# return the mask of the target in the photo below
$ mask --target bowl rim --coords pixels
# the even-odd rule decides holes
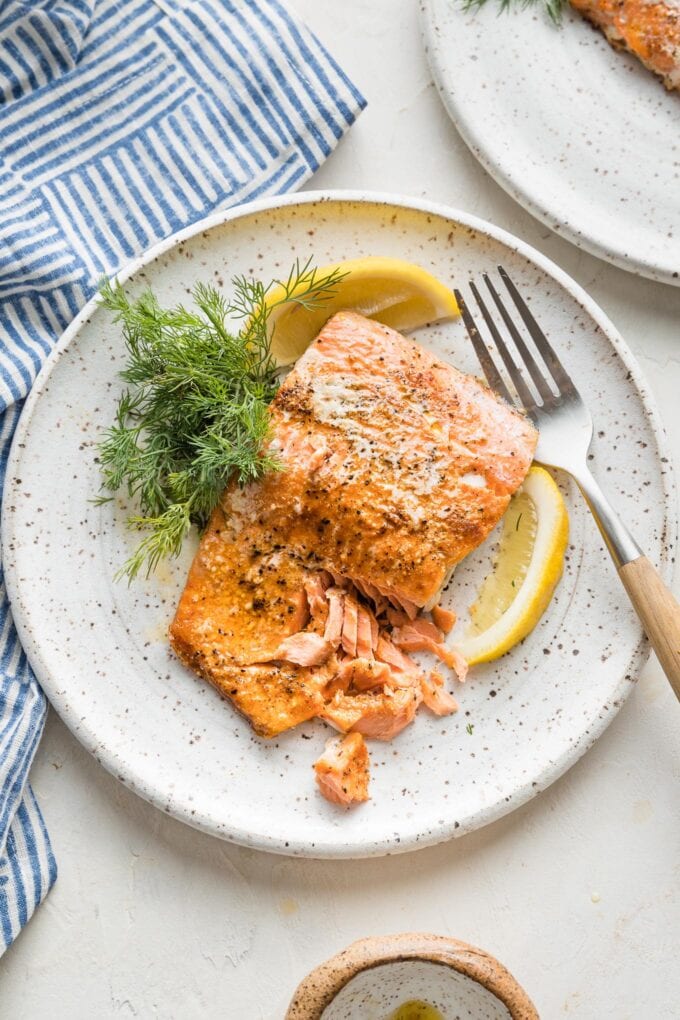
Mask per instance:
[[[324,1011],[353,977],[366,970],[388,963],[412,960],[421,960],[448,967],[472,979],[494,995],[508,1009],[512,1020],[540,1020],[536,1007],[515,978],[500,961],[483,950],[451,937],[427,933],[406,933],[365,938],[357,941],[313,969],[296,987],[284,1020],[320,1020]]]

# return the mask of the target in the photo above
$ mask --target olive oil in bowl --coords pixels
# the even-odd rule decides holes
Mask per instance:
[[[400,1006],[390,1015],[389,1020],[445,1020],[441,1012],[435,1007],[421,1000],[411,1000],[404,1003]]]

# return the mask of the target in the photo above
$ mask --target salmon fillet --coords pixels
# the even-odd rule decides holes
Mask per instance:
[[[283,383],[271,407],[272,445],[284,468],[242,488],[229,485],[204,534],[170,630],[171,643],[180,659],[227,695],[262,736],[271,736],[320,714],[339,728],[387,740],[411,721],[422,698],[419,668],[405,652],[429,647],[461,675],[466,663],[442,644],[445,635],[432,623],[412,622],[421,608],[435,601],[453,566],[482,541],[502,516],[531,463],[538,435],[530,422],[475,379],[454,369],[391,329],[350,311],[332,317]],[[398,643],[390,640],[389,602],[397,607]]]
[[[434,600],[453,567],[482,542],[502,516],[530,466],[538,436],[532,424],[473,377],[461,373],[390,328],[350,311],[332,317],[283,383],[272,405],[274,444],[287,470],[264,479],[254,496],[253,509],[264,514],[282,542],[310,562],[407,603],[421,608]]]
[[[669,90],[680,89],[680,7],[677,0],[661,0],[657,2],[646,0],[571,0],[571,5],[593,24],[602,30],[608,40],[614,47],[627,50],[637,56],[648,69],[660,76]]]

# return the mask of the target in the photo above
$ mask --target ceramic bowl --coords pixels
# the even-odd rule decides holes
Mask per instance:
[[[401,1005],[410,1001],[423,1001],[435,1007],[446,1020],[539,1020],[539,1015],[526,993],[503,965],[484,951],[451,938],[428,934],[406,934],[364,939],[356,942],[311,972],[297,988],[286,1014],[286,1020],[388,1020]]]

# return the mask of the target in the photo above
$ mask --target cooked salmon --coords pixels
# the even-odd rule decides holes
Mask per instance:
[[[457,618],[456,613],[439,605],[432,607],[431,615],[434,623],[444,635],[448,635],[455,625]]]
[[[245,487],[229,484],[204,534],[170,630],[171,643],[181,660],[217,687],[249,719],[257,733],[270,738],[316,715],[355,739],[335,746],[316,771],[324,795],[344,790],[345,770],[365,761],[361,736],[389,740],[411,722],[422,700],[438,715],[455,711],[455,701],[408,653],[430,650],[463,677],[466,663],[443,639],[456,617],[443,610],[426,620],[422,609],[435,605],[450,571],[497,523],[530,466],[538,436],[529,421],[476,380],[443,363],[397,332],[350,311],[332,317],[282,385],[271,407],[271,446],[282,468]]]
[[[467,675],[468,668],[465,660],[455,648],[444,643],[444,634],[432,623],[424,619],[418,619],[403,626],[393,628],[391,637],[393,642],[401,651],[408,652],[426,651],[436,655],[439,659],[456,672],[459,680],[464,681]]]
[[[367,691],[357,694],[337,692],[320,713],[321,717],[343,732],[360,733],[367,737],[379,740],[391,740],[413,721],[417,709],[423,697],[421,687],[386,687],[381,691]]]
[[[351,687],[360,692],[390,683],[392,676],[391,670],[389,665],[374,658],[347,659],[340,665],[336,679],[339,689],[345,691]]]
[[[627,50],[637,56],[648,69],[660,76],[669,90],[680,89],[680,7],[676,0],[596,0],[571,0],[572,6],[597,27],[601,29],[610,43],[616,48]]]
[[[456,700],[444,687],[443,676],[433,669],[429,675],[421,680],[421,686],[423,702],[435,715],[444,716],[455,713],[459,707]]]
[[[228,517],[220,506],[215,511],[195,557],[170,632],[171,643],[180,660],[215,685],[248,718],[259,735],[271,737],[316,715],[323,706],[325,686],[337,670],[337,662],[326,655],[323,665],[313,667],[285,659],[285,642],[292,642],[309,622],[310,614],[305,585],[308,575],[298,558],[263,545],[259,524],[234,510]]]
[[[274,537],[312,564],[352,580],[359,589],[377,589],[413,616],[415,608],[434,602],[453,567],[485,538],[500,519],[530,466],[538,436],[532,424],[476,379],[462,373],[388,327],[347,310],[332,317],[284,381],[272,405],[274,446],[286,470],[267,476],[257,487],[253,507],[269,521]],[[314,450],[313,460],[299,452]]]
[[[369,797],[369,756],[363,737],[357,733],[352,733],[343,738],[329,741],[324,752],[314,765],[317,783],[320,791],[327,800],[342,805],[366,801]]]

